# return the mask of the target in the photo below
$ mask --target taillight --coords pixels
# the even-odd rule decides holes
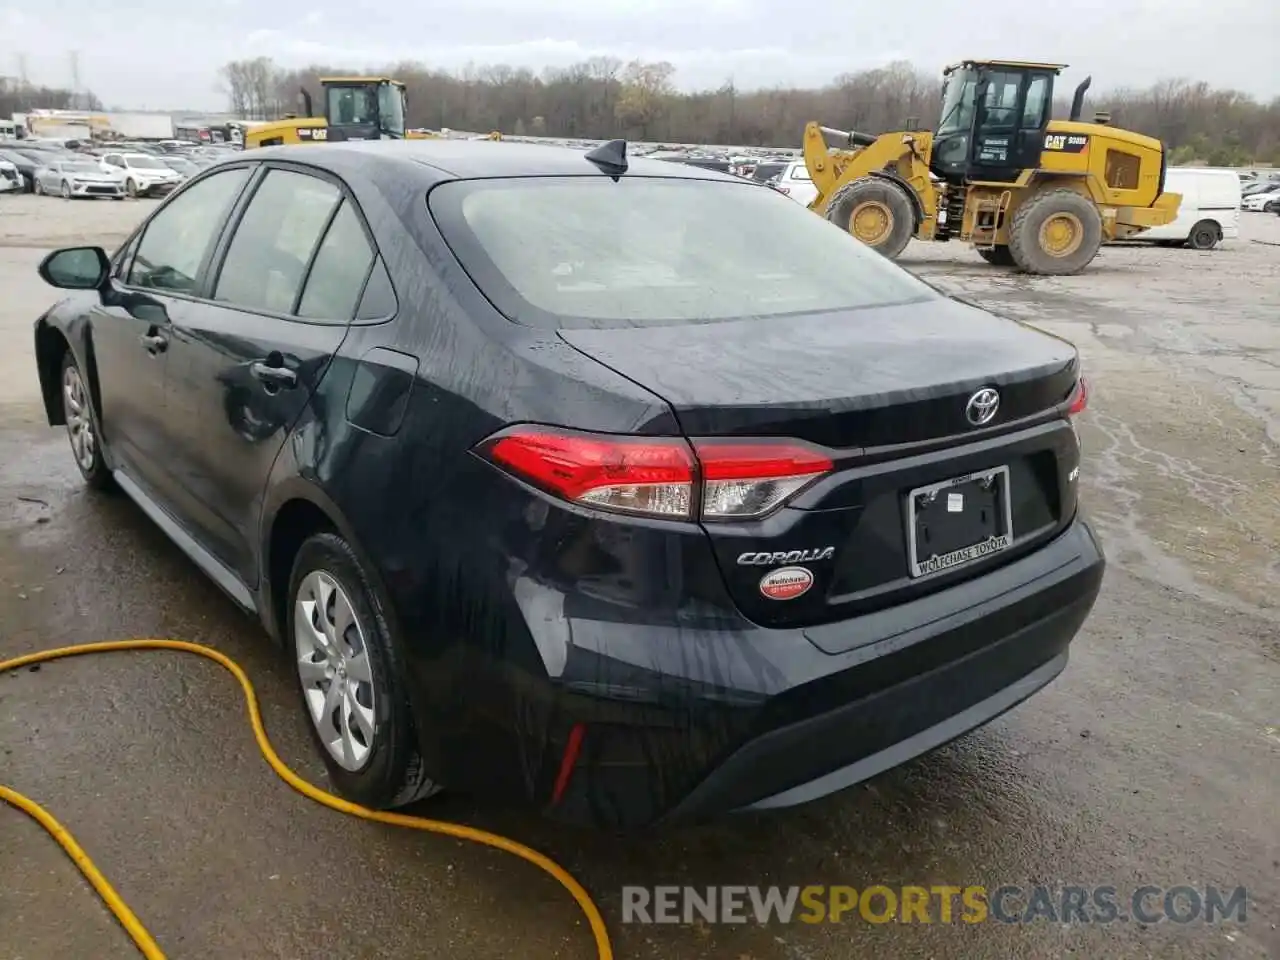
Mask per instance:
[[[703,478],[702,513],[703,519],[728,519],[757,517],[767,513],[793,497],[817,478],[830,471],[834,467],[830,458],[806,445],[791,441],[748,441],[701,439],[693,442]]]
[[[1076,383],[1068,400],[1067,417],[1074,417],[1081,413],[1087,408],[1088,400],[1088,388],[1086,380],[1082,377]]]
[[[519,426],[504,431],[482,444],[480,450],[491,461],[516,476],[563,499],[583,505],[634,514],[673,519],[731,520],[757,518],[779,507],[833,467],[831,459],[799,441],[699,439],[690,443],[681,438],[602,435],[539,426]]]

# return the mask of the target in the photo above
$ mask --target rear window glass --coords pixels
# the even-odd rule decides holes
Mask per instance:
[[[661,325],[850,310],[932,299],[939,294],[835,226],[773,190],[745,182],[636,177],[570,177],[461,181],[443,184],[430,193],[430,207],[446,240],[483,293],[513,321],[545,327]]]

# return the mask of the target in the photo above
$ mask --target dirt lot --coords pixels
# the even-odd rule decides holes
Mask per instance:
[[[1061,679],[1017,710],[942,751],[809,808],[626,841],[553,827],[535,817],[448,800],[416,811],[498,828],[555,856],[585,883],[604,908],[620,957],[650,960],[844,960],[871,955],[908,958],[1280,957],[1280,277],[1280,217],[1244,214],[1244,238],[1209,253],[1142,247],[1108,248],[1083,277],[1035,280],[989,267],[961,247],[914,248],[906,264],[945,288],[1069,338],[1081,347],[1094,388],[1082,482],[1086,504],[1112,560],[1103,594]],[[589,958],[590,942],[572,903],[549,879],[498,853],[342,818],[293,794],[273,777],[252,746],[238,690],[212,665],[179,656],[119,654],[0,678],[0,780],[45,803],[78,837],[174,958]],[[141,635],[172,636],[211,644],[240,660],[258,683],[268,726],[286,762],[319,783],[324,776],[307,743],[287,672],[258,634],[129,502],[83,492],[63,434],[43,426],[31,353],[31,321],[55,296],[33,274],[43,250],[55,245],[119,242],[152,204],[0,198],[0,657],[62,644]],[[1142,884],[1248,887],[1245,924],[883,924],[626,926],[620,922],[622,885],[725,884],[1115,885],[1123,897]],[[0,960],[135,957],[130,945],[53,843],[17,812],[0,810]]]

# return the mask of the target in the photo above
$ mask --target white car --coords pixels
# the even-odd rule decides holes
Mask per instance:
[[[165,195],[182,182],[183,176],[156,157],[147,154],[121,152],[102,154],[100,162],[103,169],[120,173],[124,180],[126,193],[131,197]]]
[[[6,160],[0,159],[0,193],[15,191],[20,191],[24,188],[23,181],[16,165]]]
[[[122,199],[125,194],[124,178],[114,170],[104,170],[90,157],[69,156],[65,158],[51,159],[35,171],[32,190],[37,194],[60,196],[65,199],[103,197]]]
[[[1253,212],[1280,212],[1280,183],[1273,189],[1257,192],[1244,197],[1241,203],[1241,209]]]
[[[770,185],[775,189],[804,206],[808,206],[817,196],[818,192],[810,177],[804,160],[797,160],[789,163],[784,170],[780,173],[775,181],[770,181]]]

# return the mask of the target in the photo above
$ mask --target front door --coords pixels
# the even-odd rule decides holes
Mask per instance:
[[[291,430],[308,417],[322,422],[331,415],[317,389],[352,320],[374,256],[361,218],[335,181],[290,168],[272,168],[260,180],[232,236],[224,241],[208,299],[175,326],[168,377],[167,406],[182,441],[172,452],[186,495],[184,508],[204,546],[251,587],[258,582],[258,534],[264,488],[274,462]]]
[[[172,490],[167,449],[172,432],[165,405],[165,384],[174,324],[196,305],[192,298],[211,255],[227,210],[247,181],[249,169],[237,167],[204,179],[168,204],[149,221],[116,262],[111,280],[92,316],[93,345],[100,389],[103,437],[117,465],[160,501],[168,500]]]

